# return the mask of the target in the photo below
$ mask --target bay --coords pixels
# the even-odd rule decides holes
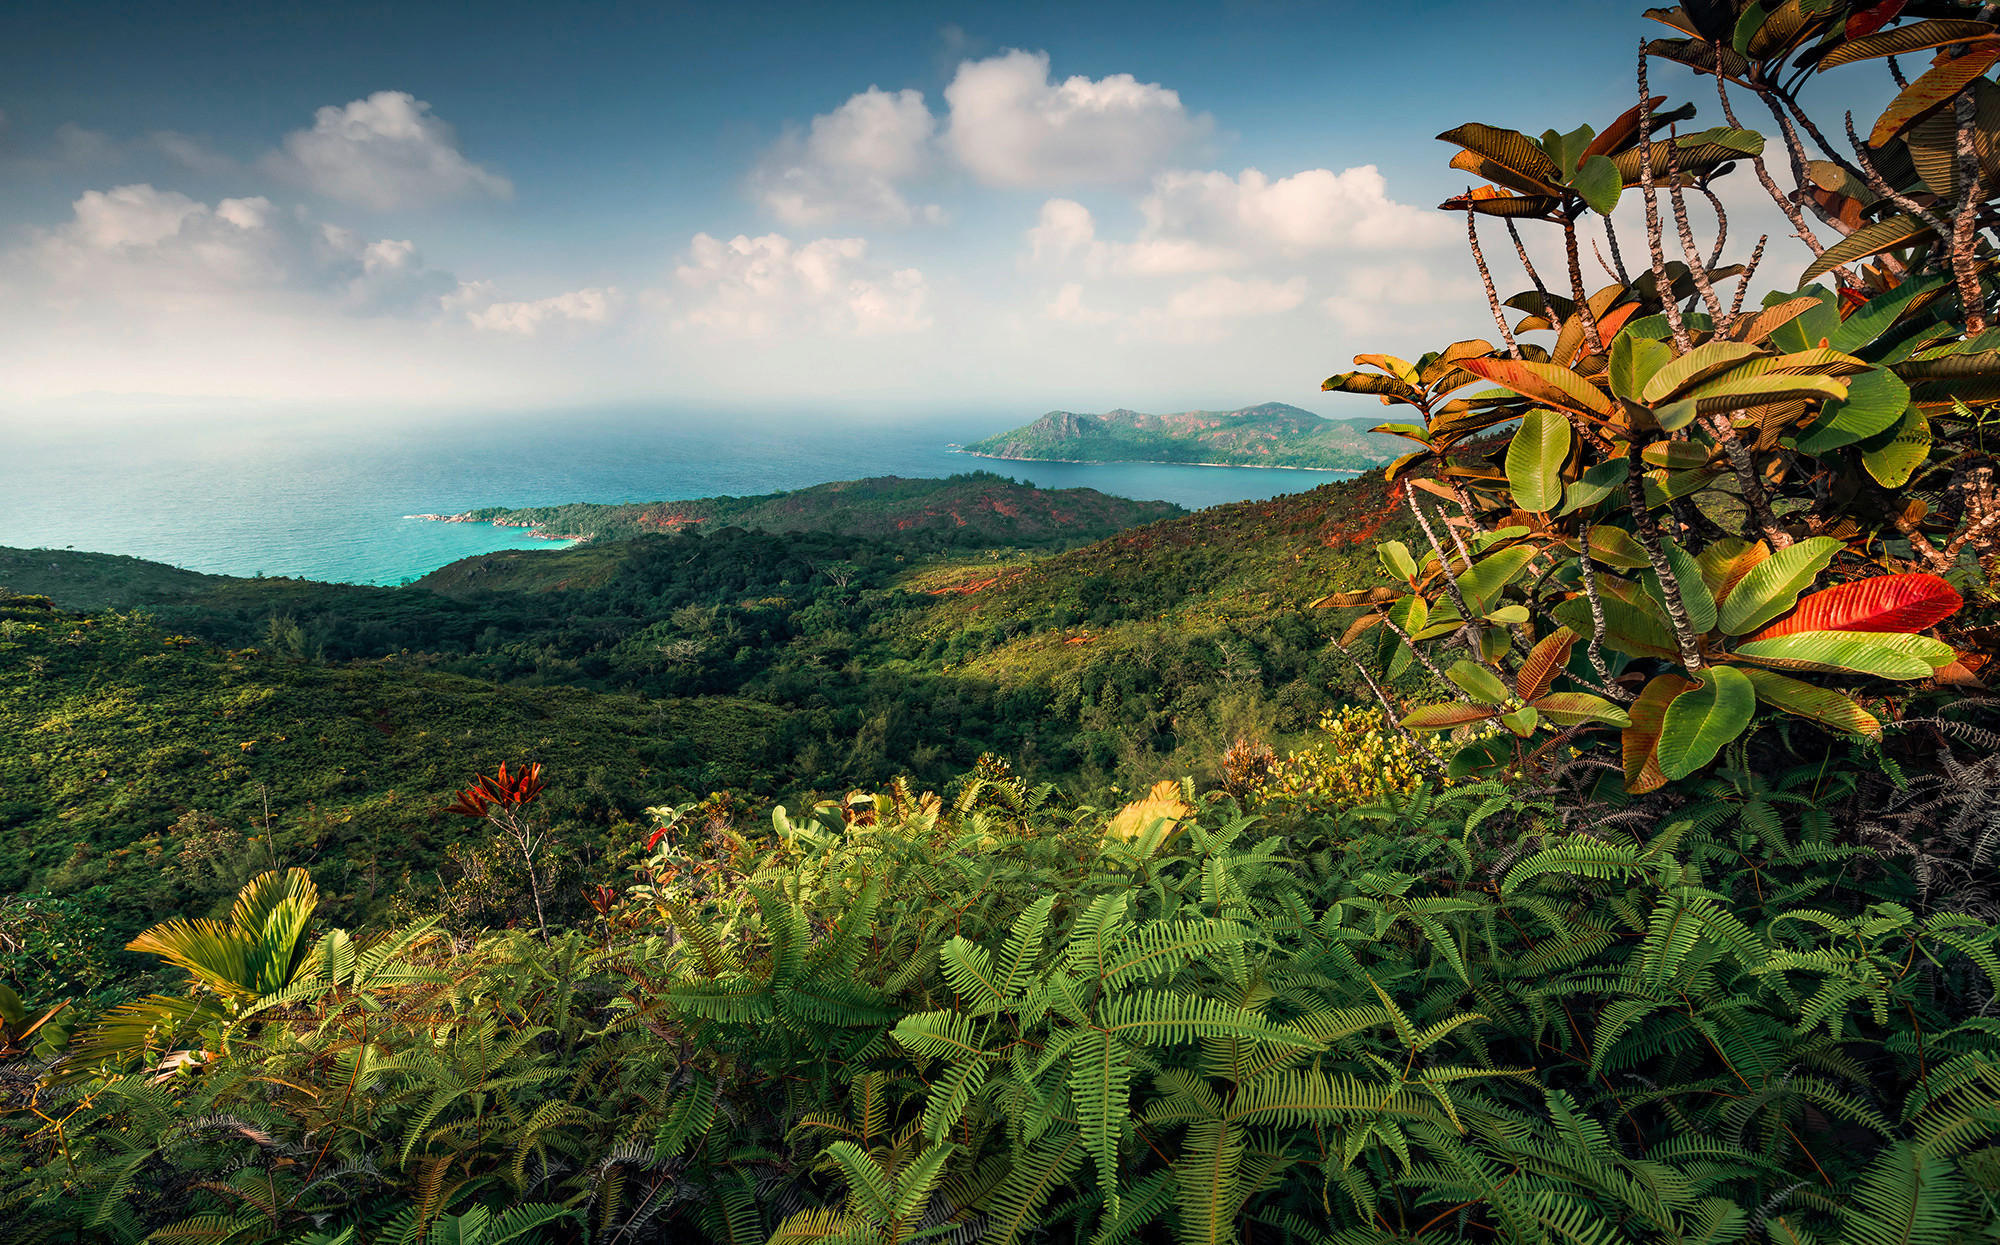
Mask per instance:
[[[389,420],[345,416],[66,421],[0,416],[0,545],[125,554],[215,574],[290,576],[369,584],[403,583],[458,558],[505,548],[549,547],[550,543],[490,525],[429,522],[407,516],[456,513],[477,507],[624,502],[752,495],[868,476],[938,477],[984,469],[1049,488],[1087,487],[1130,498],[1172,501],[1189,509],[1301,491],[1354,473],[1136,463],[1095,464],[1002,462],[951,450],[1024,421],[960,416],[841,422],[809,417],[621,410],[532,415],[434,415]]]

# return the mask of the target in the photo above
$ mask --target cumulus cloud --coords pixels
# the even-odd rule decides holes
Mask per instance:
[[[1363,165],[1336,173],[1320,167],[1275,180],[1251,168],[1234,177],[1220,171],[1178,171],[1161,174],[1139,206],[1146,222],[1141,238],[1158,240],[1179,239],[1216,246],[1275,253],[1288,257],[1331,251],[1370,251],[1436,245],[1452,235],[1452,227],[1433,211],[1396,202],[1389,197],[1385,178],[1374,165]]]
[[[604,325],[612,319],[621,295],[615,287],[581,289],[533,301],[491,302],[480,309],[467,311],[467,319],[476,329],[533,336],[545,329],[567,324]],[[466,287],[450,297],[450,301],[463,301]],[[481,282],[474,288],[483,292],[491,288],[490,283]]]
[[[1165,305],[1165,314],[1176,319],[1231,319],[1274,315],[1294,309],[1302,304],[1306,295],[1306,280],[1301,276],[1280,282],[1261,278],[1239,279],[1226,276],[1215,276],[1176,292]]]
[[[928,289],[923,274],[915,269],[889,270],[868,260],[866,240],[858,238],[823,238],[800,245],[778,233],[752,238],[741,234],[726,242],[704,233],[693,237],[687,260],[676,269],[676,282],[687,296],[675,320],[676,327],[706,330],[728,336],[761,337],[787,328],[861,337],[916,332],[930,325],[927,311]]]
[[[1189,114],[1176,91],[1120,73],[1096,80],[1077,75],[1058,83],[1051,80],[1047,53],[1011,50],[994,57],[961,63],[944,93],[950,116],[944,139],[957,158],[977,179],[990,185],[1018,187],[1138,182],[1207,135],[1213,123],[1205,114]]]
[[[1458,268],[1406,260],[1400,263],[1369,265],[1353,269],[1344,275],[1338,292],[1323,300],[1323,309],[1350,329],[1364,329],[1383,321],[1385,308],[1431,307],[1441,305],[1460,306],[1478,300],[1483,294],[1478,282]]]
[[[765,154],[750,179],[762,204],[780,220],[791,226],[812,226],[841,218],[902,225],[918,219],[937,220],[943,215],[937,205],[913,206],[896,184],[919,174],[930,162],[935,120],[918,90],[887,92],[871,86],[832,112],[815,117],[806,132],[789,134]]]
[[[270,153],[265,162],[272,172],[329,197],[380,211],[472,196],[511,197],[512,185],[505,177],[469,160],[460,150],[452,127],[431,113],[429,104],[403,91],[382,91],[344,105],[318,108],[312,128],[287,134],[280,150]]]
[[[1084,292],[1081,284],[1073,282],[1062,286],[1055,297],[1044,307],[1044,314],[1051,319],[1066,323],[1085,325],[1099,325],[1114,322],[1119,318],[1117,313],[1087,305],[1084,300]]]
[[[1078,267],[1094,275],[1108,273],[1138,276],[1167,276],[1216,271],[1241,265],[1243,258],[1239,253],[1187,238],[1143,236],[1125,244],[1098,240],[1093,214],[1081,204],[1069,199],[1051,199],[1044,204],[1036,224],[1027,233],[1030,261],[1040,267]]]
[[[39,236],[11,260],[52,281],[56,297],[72,300],[89,296],[136,302],[164,310],[184,300],[269,292],[308,292],[329,297],[349,311],[402,312],[431,309],[459,283],[448,274],[427,266],[411,241],[368,238],[278,207],[264,197],[226,198],[210,204],[144,183],[86,192],[73,202],[71,220]]]

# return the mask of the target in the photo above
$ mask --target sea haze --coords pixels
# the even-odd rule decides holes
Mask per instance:
[[[1095,464],[1000,462],[949,450],[1011,426],[1009,421],[948,419],[861,424],[791,419],[620,413],[428,418],[358,427],[345,420],[285,418],[55,424],[0,417],[5,484],[0,490],[0,546],[80,549],[130,555],[206,572],[383,584],[401,583],[460,557],[499,549],[548,546],[515,530],[414,520],[413,513],[457,513],[474,507],[623,502],[757,494],[867,476],[933,477],[984,469],[1047,487],[1089,487],[1130,498],[1167,500],[1192,508],[1303,490],[1354,473],[1127,463]]]

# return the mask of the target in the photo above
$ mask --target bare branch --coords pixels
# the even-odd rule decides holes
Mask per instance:
[[[1757,243],[1742,273],[1730,307],[1729,320],[1733,323],[1739,318],[1747,291],[1764,254],[1769,235],[1760,235]]]
[[[1712,286],[1707,265],[1703,261],[1692,228],[1682,187],[1677,132],[1671,131],[1667,148],[1668,160],[1668,191],[1678,234],[1694,286],[1709,310],[1718,332],[1726,328],[1723,322],[1723,307]]]
[[[1552,327],[1559,325],[1562,319],[1555,311],[1550,293],[1530,258],[1514,221],[1510,218],[1503,218],[1504,225],[1515,247],[1519,261],[1528,275],[1542,302],[1543,316]]]
[[[1658,294],[1678,352],[1685,353],[1692,349],[1692,344],[1667,275],[1662,239],[1663,232],[1651,158],[1651,98],[1648,83],[1645,44],[1641,42],[1638,63],[1638,87],[1641,104],[1640,182],[1645,211],[1648,246]]]
[[[1513,359],[1520,360],[1522,356],[1517,342],[1507,321],[1478,239],[1476,224],[1476,214],[1469,206],[1466,213],[1469,245],[1478,271],[1482,279],[1492,317]]]
[[[1973,92],[1964,88],[1954,100],[1957,169],[1962,188],[1956,211],[1950,246],[1950,260],[1965,321],[1966,335],[1975,336],[1986,328],[1985,299],[1978,271],[1975,249],[1975,230],[1978,204],[1982,192],[1980,163],[1975,147],[1976,110]]]
[[[1634,435],[1628,449],[1627,493],[1635,523],[1635,533],[1653,568],[1660,584],[1661,596],[1676,636],[1683,666],[1691,673],[1698,672],[1703,666],[1698,639],[1689,621],[1678,579],[1664,553],[1660,528],[1647,503],[1644,487],[1645,478],[1641,438]]]
[[[1771,174],[1767,163],[1761,153],[1751,157],[1753,170],[1767,194],[1786,216],[1795,231],[1795,236],[1805,243],[1817,258],[1825,249],[1808,226],[1796,200],[1782,192]],[[1722,113],[1727,124],[1732,128],[1742,128],[1734,112],[1727,90],[1727,80],[1718,72],[1714,75]],[[1795,173],[1801,170],[1795,160]],[[1801,178],[1800,187],[1806,183]]]

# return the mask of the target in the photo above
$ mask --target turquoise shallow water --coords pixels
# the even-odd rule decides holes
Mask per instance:
[[[985,469],[1047,487],[1091,487],[1120,496],[1171,501],[1192,508],[1304,490],[1351,473],[1141,464],[1012,463],[970,457],[947,449],[1003,430],[1010,421],[949,419],[856,425],[820,421],[653,415],[624,411],[533,416],[437,418],[361,426],[339,419],[252,420],[243,418],[86,424],[0,419],[0,546],[80,549],[132,555],[210,573],[284,575],[381,585],[406,581],[460,557],[499,549],[548,546],[511,529],[410,520],[417,513],[454,513],[480,506],[639,501],[762,493],[872,475],[935,476]]]

